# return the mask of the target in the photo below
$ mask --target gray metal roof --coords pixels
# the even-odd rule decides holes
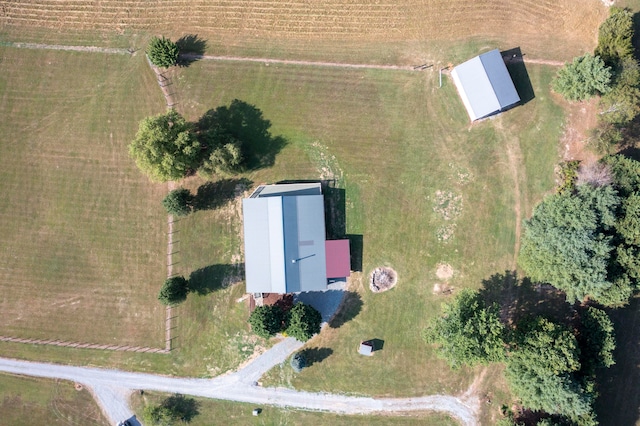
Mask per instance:
[[[474,58],[455,67],[451,74],[467,111],[472,121],[485,117],[505,109],[520,101],[519,97],[499,50],[495,49]]]
[[[326,268],[324,207],[323,195],[289,195],[312,189],[299,188],[283,185],[282,195],[278,195],[276,188],[270,188],[263,197],[264,190],[256,197],[243,199],[246,285],[246,291],[250,293],[286,293],[325,290],[327,285]]]
[[[260,185],[254,192],[251,197],[287,196],[296,195],[318,195],[322,194],[321,188],[321,184],[319,183],[298,183],[284,184]]]

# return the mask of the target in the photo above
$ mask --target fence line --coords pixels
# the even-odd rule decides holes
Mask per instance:
[[[78,342],[64,341],[56,339],[43,339],[21,338],[5,336],[0,336],[0,341],[7,342],[29,344],[47,345],[63,347],[67,347],[85,349],[92,349],[116,351],[127,352],[150,353],[159,353],[164,354],[169,352],[166,349],[124,345],[100,344],[86,343]]]

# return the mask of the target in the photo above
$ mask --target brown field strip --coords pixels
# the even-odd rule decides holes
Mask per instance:
[[[597,26],[606,15],[606,8],[597,0],[593,0],[587,5],[581,0],[504,1],[500,0],[435,0],[424,2],[413,0],[401,0],[394,2],[327,0],[321,2],[240,0],[217,1],[199,0],[195,1],[171,0],[154,4],[151,12],[149,2],[130,0],[81,1],[65,0],[2,0],[0,4],[0,26],[23,28],[26,32],[30,28],[41,27],[64,31],[85,30],[104,32],[144,31],[161,32],[178,37],[189,33],[219,41],[228,39],[230,46],[256,42],[256,37],[265,40],[358,40],[364,42],[381,42],[419,40],[426,41],[450,41],[478,37],[486,39],[500,39],[504,43],[520,46],[543,58],[542,53],[551,52],[553,58],[567,59],[583,50],[592,48],[595,41]]]

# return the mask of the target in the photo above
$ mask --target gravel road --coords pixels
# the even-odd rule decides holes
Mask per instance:
[[[239,372],[211,379],[180,378],[122,371],[31,362],[0,358],[0,371],[16,374],[49,378],[59,378],[81,383],[90,389],[108,418],[115,424],[119,421],[134,416],[128,405],[128,397],[132,390],[149,390],[252,403],[258,405],[286,406],[300,409],[317,410],[348,414],[360,414],[382,412],[386,413],[430,410],[447,413],[460,420],[463,424],[471,426],[477,424],[473,407],[478,402],[474,400],[463,400],[451,396],[439,395],[411,398],[383,399],[305,392],[279,388],[263,388],[252,384],[265,368],[270,368],[270,364],[288,356],[289,350],[300,343],[289,337],[280,343],[281,347],[272,353],[281,355],[272,357],[270,362],[262,362],[255,366],[251,364]]]

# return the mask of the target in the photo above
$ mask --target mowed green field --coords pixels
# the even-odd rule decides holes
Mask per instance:
[[[196,402],[196,408],[197,414],[187,423],[192,426],[241,425],[300,425],[365,426],[380,426],[390,424],[404,426],[422,425],[427,426],[448,426],[458,425],[459,423],[444,415],[431,413],[411,413],[401,416],[341,415],[330,413],[297,410],[293,409],[267,406],[258,406],[253,404],[198,398],[193,398]],[[136,392],[131,399],[133,408],[137,414],[137,418],[141,418],[144,407],[151,404],[159,404],[170,395],[154,392],[145,392],[143,396]],[[253,408],[261,408],[260,416],[252,416]]]
[[[128,157],[127,145],[137,129],[137,121],[147,115],[164,111],[164,100],[150,71],[142,56],[115,55],[19,49],[0,47],[0,135],[0,186],[3,195],[0,200],[0,309],[3,314],[0,324],[0,335],[77,341],[93,343],[164,347],[164,309],[156,300],[157,291],[166,275],[167,217],[160,204],[167,185],[150,184]]]
[[[180,71],[175,79],[178,91],[178,109],[193,120],[207,110],[238,98],[260,108],[273,125],[272,134],[283,136],[289,143],[277,157],[275,166],[246,175],[254,184],[289,179],[334,178],[346,192],[347,234],[363,235],[363,273],[354,273],[350,289],[356,293],[338,328],[329,328],[306,345],[311,348],[328,348],[329,355],[294,378],[275,370],[264,384],[283,384],[311,390],[377,395],[409,396],[440,392],[459,393],[467,388],[474,376],[467,371],[451,372],[419,337],[428,320],[440,312],[440,305],[448,296],[433,293],[435,284],[476,288],[492,274],[515,268],[516,223],[528,214],[532,205],[553,187],[553,167],[557,159],[557,146],[564,114],[548,92],[554,68],[529,65],[529,76],[535,92],[535,99],[494,119],[471,125],[452,83],[445,77],[444,88],[438,89],[438,72],[359,70],[202,61]],[[208,264],[232,264],[241,251],[236,235],[240,226],[240,212],[229,205],[220,211],[200,212],[180,224],[180,259],[190,259],[192,266],[182,269],[183,274]],[[368,290],[367,275],[375,266],[392,266],[399,274],[399,285],[388,293],[374,295]],[[373,338],[384,339],[384,349],[370,359],[356,354],[359,341]],[[180,307],[181,316],[192,316],[193,329],[213,309],[211,302],[196,310]],[[188,230],[205,219],[214,231],[207,250],[201,232]],[[447,264],[454,270],[451,278],[438,278],[437,267]],[[190,295],[191,304],[198,298]]]
[[[110,424],[102,414],[89,392],[84,388],[76,389],[73,382],[58,380],[50,380],[4,374],[0,374],[0,414],[3,424],[16,426],[41,425],[62,425],[105,426]]]

